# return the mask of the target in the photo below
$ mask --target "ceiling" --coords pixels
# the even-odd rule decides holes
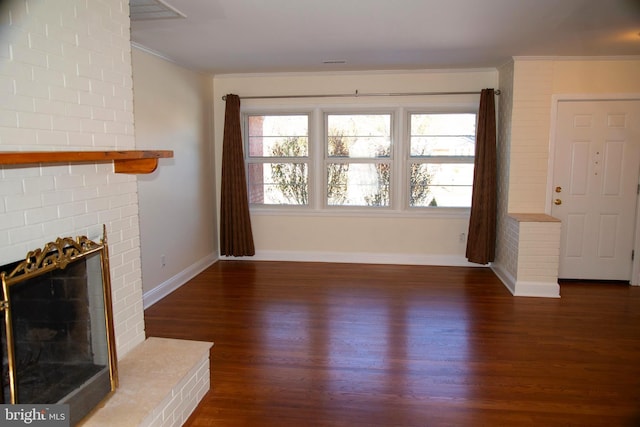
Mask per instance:
[[[214,74],[314,71],[374,70],[445,68],[482,68],[499,66],[514,56],[605,56],[640,55],[640,0],[309,0],[162,0],[187,17],[131,21],[131,36],[134,44],[163,56],[185,67]]]

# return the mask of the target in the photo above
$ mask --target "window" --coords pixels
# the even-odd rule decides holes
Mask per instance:
[[[273,113],[262,111],[246,112],[243,116],[248,189],[251,206],[265,208],[286,207],[314,211],[327,210],[407,213],[411,210],[433,211],[438,210],[446,214],[459,212],[470,207],[473,181],[475,145],[476,114],[472,112],[432,111],[407,111],[400,106],[391,110],[365,111],[359,110],[325,111],[319,108],[302,112]]]
[[[365,206],[386,207],[390,206],[390,191],[392,160],[391,125],[391,114],[326,114],[326,158],[325,162],[326,178],[326,202],[328,206]]]
[[[474,165],[476,115],[467,113],[461,114],[419,114],[410,114],[409,181],[409,207],[470,207],[472,190]]]
[[[305,113],[295,115],[247,115],[245,122],[246,145],[249,200],[251,204],[274,205],[308,205],[309,201],[309,117]]]

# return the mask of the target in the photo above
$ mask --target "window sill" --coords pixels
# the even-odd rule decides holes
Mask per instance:
[[[257,208],[253,207],[250,210],[251,215],[260,216],[316,217],[350,217],[373,218],[409,218],[432,219],[446,218],[461,219],[468,219],[470,214],[470,208],[428,208],[422,209],[400,210],[383,209],[377,210],[345,209],[340,208],[330,209],[293,208],[289,207]]]

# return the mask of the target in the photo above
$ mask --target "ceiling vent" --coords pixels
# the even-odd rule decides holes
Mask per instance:
[[[130,0],[130,17],[131,21],[155,20],[162,19],[186,18],[186,15],[164,1],[162,0]]]

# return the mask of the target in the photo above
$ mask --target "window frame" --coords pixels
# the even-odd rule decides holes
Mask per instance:
[[[243,147],[245,166],[245,176],[247,184],[247,190],[249,198],[251,197],[250,188],[250,164],[259,164],[263,165],[277,163],[307,164],[307,189],[308,195],[306,204],[281,204],[253,203],[249,200],[250,209],[276,209],[280,210],[285,209],[305,210],[311,208],[313,203],[313,196],[315,168],[313,162],[312,155],[311,130],[313,120],[311,112],[307,110],[299,111],[293,110],[266,111],[268,110],[249,110],[241,112],[242,126]],[[250,156],[250,147],[249,118],[257,116],[307,116],[307,156],[278,157],[274,156]]]
[[[395,123],[397,122],[397,111],[390,109],[371,109],[353,107],[346,109],[326,109],[322,110],[323,122],[323,127],[321,143],[323,152],[322,161],[322,208],[327,210],[344,211],[389,211],[394,209],[394,184],[396,180],[397,168],[396,164],[397,154],[397,135]],[[389,206],[346,205],[330,205],[328,198],[328,165],[331,163],[354,164],[389,164],[390,170],[389,195]],[[354,116],[363,115],[389,115],[389,128],[390,148],[388,157],[333,157],[329,156],[329,146],[328,142],[329,134],[329,115],[350,115]]]
[[[470,156],[411,156],[411,140],[413,136],[411,132],[412,116],[417,115],[474,114],[477,128],[477,118],[478,114],[477,107],[475,109],[462,107],[452,108],[434,108],[432,107],[423,109],[419,108],[405,111],[405,132],[403,140],[405,152],[404,159],[405,163],[403,167],[404,177],[404,189],[403,194],[405,197],[403,203],[403,209],[409,211],[436,211],[456,213],[465,212],[468,214],[470,210],[470,206],[411,206],[410,194],[411,190],[411,164],[415,163],[422,164],[470,164],[475,167],[475,134],[474,137],[474,155]],[[473,190],[473,181],[471,187]]]
[[[308,151],[306,159],[308,174],[308,203],[303,205],[269,204],[250,203],[250,212],[262,215],[280,215],[286,211],[298,215],[396,217],[468,218],[470,211],[470,207],[448,207],[410,206],[410,166],[412,159],[410,155],[411,131],[410,126],[411,114],[474,114],[477,122],[478,109],[474,101],[459,103],[443,103],[433,104],[404,102],[396,104],[386,103],[377,105],[373,107],[361,104],[354,105],[332,104],[303,104],[284,108],[276,105],[250,105],[242,108],[241,113],[245,166],[248,186],[249,143],[248,136],[248,117],[259,115],[267,116],[282,115],[306,115],[308,119]],[[391,163],[389,206],[332,206],[327,204],[327,179],[326,166],[328,157],[327,134],[327,117],[331,114],[360,115],[373,114],[391,114],[391,150],[389,159]],[[261,163],[272,163],[281,158],[260,157]],[[362,158],[366,164],[375,158]],[[474,156],[470,156],[470,162],[474,163]],[[293,158],[282,158],[287,162]]]

